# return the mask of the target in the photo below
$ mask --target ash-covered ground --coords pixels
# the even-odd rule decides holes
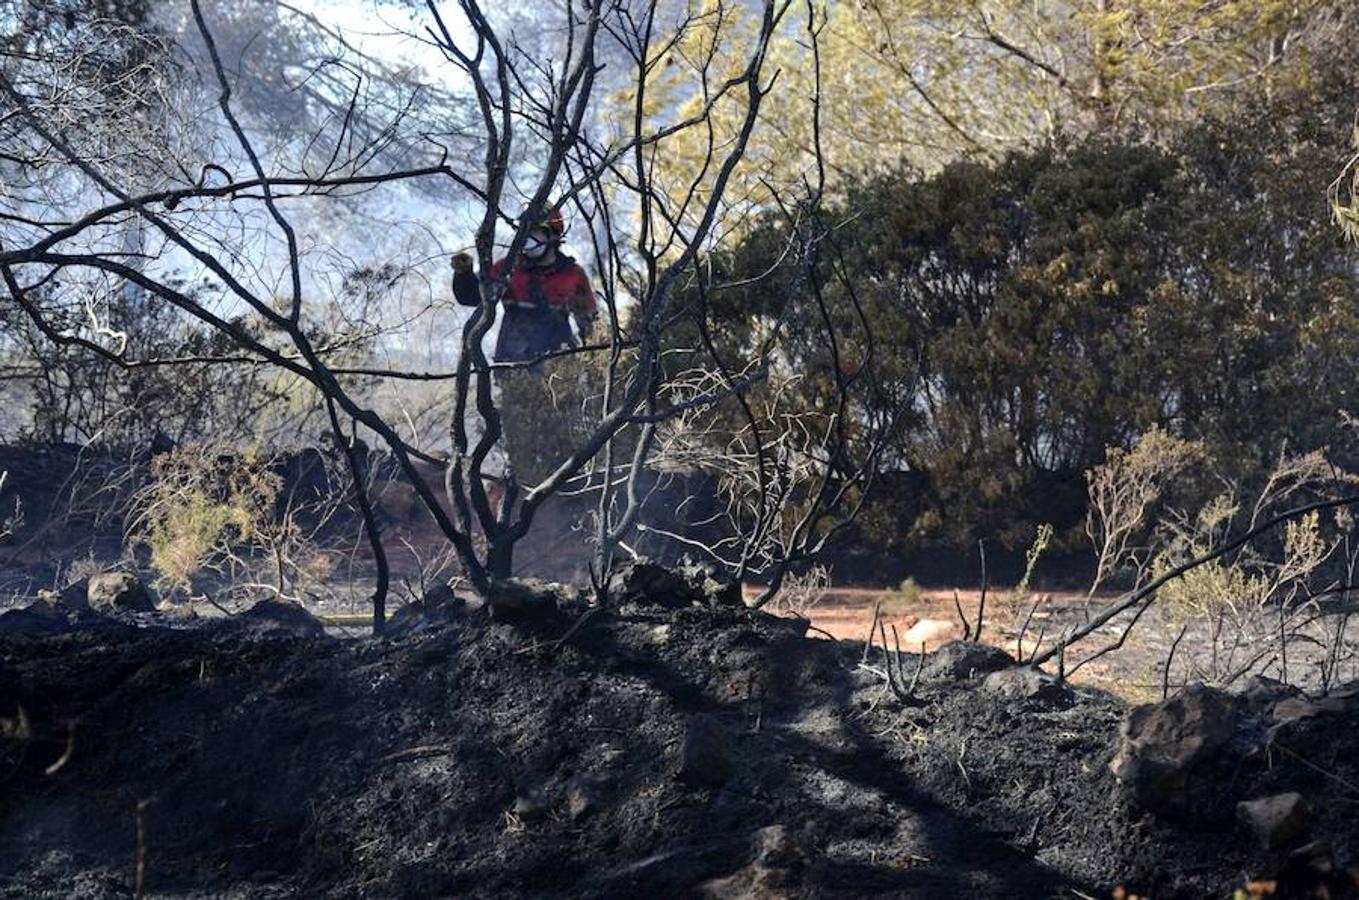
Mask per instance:
[[[1359,787],[1359,697],[1343,689],[1321,699],[1261,680],[1241,695],[1194,688],[1132,716],[1121,699],[1012,666],[996,649],[958,643],[893,661],[910,691],[888,689],[883,649],[810,637],[803,622],[744,609],[735,595],[644,565],[620,574],[607,605],[595,607],[564,588],[517,587],[492,606],[451,598],[407,614],[389,638],[339,639],[297,609],[271,602],[247,616],[194,622],[155,612],[97,611],[45,601],[0,616],[0,897],[240,896],[685,896],[1104,897],[1121,888],[1155,898],[1229,896],[1238,888],[1280,896],[1342,896],[1353,891]]]

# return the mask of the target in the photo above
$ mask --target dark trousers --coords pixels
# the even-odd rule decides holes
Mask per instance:
[[[495,378],[503,430],[502,445],[507,457],[509,472],[526,490],[543,481],[570,453],[583,435],[582,392],[575,368],[568,359],[540,360],[544,355],[575,344],[566,313],[542,307],[506,306],[494,357],[497,362],[523,362],[541,360],[530,365],[497,371]]]

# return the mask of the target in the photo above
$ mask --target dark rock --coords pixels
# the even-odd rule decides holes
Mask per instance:
[[[384,637],[398,637],[410,634],[430,627],[434,624],[425,613],[423,604],[416,602],[412,602],[397,608],[385,624]]]
[[[1037,669],[1027,666],[1015,666],[986,674],[982,682],[982,689],[1012,700],[1037,700],[1045,702],[1057,702],[1067,699],[1070,693],[1068,688],[1061,684],[1052,676]]]
[[[1238,823],[1253,835],[1257,843],[1262,849],[1275,850],[1293,842],[1305,832],[1310,818],[1310,811],[1304,798],[1298,793],[1290,792],[1238,803],[1236,809]]]
[[[421,599],[421,605],[426,615],[450,619],[464,611],[466,604],[465,599],[457,595],[450,584],[444,583],[439,583],[434,585],[424,593]]]
[[[1252,711],[1267,711],[1283,700],[1293,698],[1303,698],[1304,694],[1300,689],[1261,675],[1256,675],[1248,681],[1238,694],[1246,708]]]
[[[567,785],[566,794],[567,810],[572,819],[579,819],[589,815],[600,807],[607,782],[603,776],[595,775],[582,775],[571,780]]]
[[[86,594],[89,607],[93,610],[101,612],[152,612],[155,608],[155,604],[146,588],[138,578],[130,573],[112,572],[92,576],[89,580]]]
[[[699,714],[690,718],[681,744],[679,762],[676,777],[689,786],[718,788],[733,776],[735,769],[730,732],[720,720],[710,714]]]
[[[1226,747],[1232,738],[1238,712],[1237,698],[1227,692],[1199,684],[1191,684],[1166,701],[1136,707],[1128,713],[1121,724],[1119,746],[1110,766],[1117,779],[1129,792],[1134,803],[1146,809],[1162,812],[1180,812],[1189,808],[1192,783],[1201,767]]]
[[[682,608],[702,601],[702,596],[680,572],[644,559],[640,559],[625,564],[617,569],[609,578],[607,587],[608,595],[616,603],[638,603],[673,608]]]
[[[806,636],[811,624],[810,620],[800,616],[778,615],[767,614],[762,622],[765,626],[793,637],[802,638]]]
[[[1328,873],[1334,868],[1334,850],[1329,841],[1323,839],[1309,842],[1297,848],[1289,853],[1290,864],[1299,865],[1323,874]]]
[[[709,881],[699,886],[699,896],[715,898],[742,898],[746,900],[772,900],[789,896],[789,891],[798,885],[800,873],[805,864],[806,855],[785,826],[773,825],[756,830],[749,837],[750,861],[739,870],[726,877]]]
[[[296,603],[270,598],[261,600],[231,620],[234,624],[265,633],[275,633],[280,632],[306,638],[322,637],[325,633],[324,625],[314,616]]]
[[[1275,897],[1353,897],[1359,895],[1359,866],[1351,862],[1346,866],[1349,854],[1338,855],[1330,842],[1323,839],[1309,842],[1289,852],[1278,872]]]
[[[673,569],[642,558],[620,566],[609,578],[607,589],[610,598],[616,603],[636,603],[677,609],[695,605],[714,606],[743,607],[744,601],[740,583],[725,578],[712,567],[696,563],[687,563]]]
[[[51,606],[83,611],[90,608],[88,597],[89,578],[83,578],[64,587],[58,592],[47,590],[39,590],[38,595],[39,599]]]
[[[714,606],[745,607],[744,596],[740,582],[728,578],[712,567],[701,563],[688,562],[680,566],[679,572],[693,590],[699,594],[702,601]]]
[[[1323,714],[1326,710],[1320,705],[1304,697],[1287,697],[1274,704],[1270,711],[1271,716],[1275,722],[1284,723],[1312,718]]]
[[[496,582],[493,586],[490,601],[492,619],[504,622],[526,622],[553,615],[557,612],[560,600],[559,589],[555,586],[536,581],[515,579]]]
[[[544,790],[539,787],[523,788],[517,793],[512,813],[522,822],[527,824],[542,820],[546,816],[548,809],[548,803]]]
[[[937,680],[962,680],[980,676],[1014,666],[1016,662],[1004,651],[992,646],[971,641],[952,641],[944,644],[928,656],[922,672],[926,677]]]
[[[387,637],[395,637],[450,623],[466,616],[469,611],[467,599],[456,594],[450,584],[439,583],[427,590],[419,601],[408,603],[398,608],[388,621],[385,633]]]

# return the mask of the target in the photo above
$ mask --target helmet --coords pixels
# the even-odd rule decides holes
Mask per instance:
[[[534,228],[541,228],[547,231],[554,243],[562,240],[566,232],[566,224],[560,209],[553,209],[540,219],[534,223]]]

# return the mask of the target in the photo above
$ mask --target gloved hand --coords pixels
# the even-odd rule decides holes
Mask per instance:
[[[456,273],[471,272],[473,265],[473,261],[471,255],[465,252],[460,252],[452,256],[450,261],[453,271]]]

